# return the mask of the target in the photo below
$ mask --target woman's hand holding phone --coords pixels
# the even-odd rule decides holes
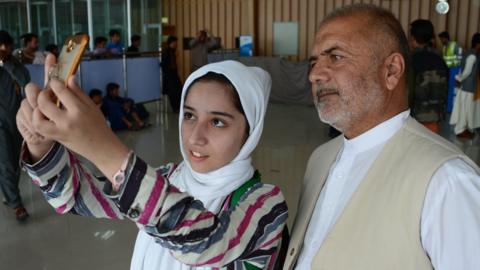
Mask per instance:
[[[37,99],[41,91],[37,85],[31,83],[27,85],[25,89],[26,99],[22,101],[21,105],[16,117],[17,127],[25,141],[30,152],[30,157],[32,162],[38,161],[46,154],[53,144],[53,140],[43,136],[38,133],[34,124],[39,121],[34,121],[35,117],[40,117],[40,115],[34,113],[37,106]],[[49,81],[53,77],[61,79],[66,83],[67,79],[76,72],[89,39],[88,35],[77,35],[67,38],[62,48],[58,61],[54,55],[48,55],[44,65],[45,80],[44,87],[48,88]],[[51,99],[55,99],[50,90]],[[60,107],[60,103],[56,101],[58,106]]]
[[[70,61],[78,61],[79,57],[72,55],[68,57],[62,57],[62,53],[66,52],[65,46],[70,46],[66,41],[58,62],[53,68],[56,76],[49,76],[49,81],[45,90],[41,91],[38,86],[31,84],[26,86],[27,99],[22,102],[21,107],[17,115],[17,125],[29,149],[32,163],[38,161],[48,152],[55,140],[66,147],[90,160],[110,179],[118,169],[129,152],[128,148],[123,144],[107,125],[104,117],[100,110],[74,81],[75,64]],[[49,67],[46,67],[46,72],[50,72]]]
[[[93,162],[109,179],[116,172],[121,165],[129,150],[118,138],[107,125],[104,117],[100,110],[75,82],[72,75],[66,85],[61,81],[54,79],[50,80],[50,88],[40,93],[37,100],[38,105],[34,114],[39,114],[33,119],[33,123],[38,133],[45,137],[50,138],[60,143],[71,150],[83,156]],[[57,97],[63,106],[61,108],[57,107],[53,96]]]

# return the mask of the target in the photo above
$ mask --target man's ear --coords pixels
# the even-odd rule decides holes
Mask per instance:
[[[405,61],[403,56],[399,53],[393,53],[385,59],[384,64],[384,70],[383,75],[386,88],[391,91],[395,89],[402,78],[405,72]]]

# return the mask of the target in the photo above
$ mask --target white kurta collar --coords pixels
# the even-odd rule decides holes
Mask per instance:
[[[373,128],[358,136],[350,140],[344,137],[344,147],[343,152],[347,152],[350,154],[358,154],[365,151],[369,150],[379,145],[384,143],[392,137],[404,124],[406,120],[410,114],[410,110],[406,110],[387,120],[381,123]]]

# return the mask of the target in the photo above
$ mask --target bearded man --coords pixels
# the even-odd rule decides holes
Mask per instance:
[[[308,163],[284,269],[326,269],[330,270],[345,269],[368,270],[477,269],[480,264],[480,218],[480,183],[479,168],[455,146],[430,131],[411,117],[408,106],[406,76],[408,53],[408,41],[400,24],[390,12],[372,5],[351,5],[333,12],[320,25],[311,54],[311,70],[309,75],[313,95],[320,119],[344,134],[315,149]]]

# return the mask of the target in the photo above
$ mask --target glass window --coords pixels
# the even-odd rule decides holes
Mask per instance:
[[[128,35],[127,24],[127,11],[126,0],[92,0],[93,29],[93,39],[99,36],[103,36],[109,39],[109,31],[113,29],[119,31],[121,36],[121,41],[126,47],[128,44],[128,40],[127,33]]]
[[[88,23],[87,0],[57,0],[55,7],[57,26],[57,40],[60,45],[67,37],[79,32],[83,32],[88,33]]]
[[[59,46],[67,37],[79,32],[88,33],[88,21],[87,0],[34,0],[30,0],[32,32],[39,36],[39,43],[41,50],[48,44],[57,42]],[[159,46],[161,37],[161,1],[155,0],[131,0],[131,35],[141,35],[141,51],[157,51]],[[93,34],[92,39],[101,35],[109,39],[108,34],[111,29],[119,30],[122,42],[126,48],[130,43],[127,26],[127,0],[90,0],[92,4],[92,16]],[[0,28],[8,31],[15,38],[15,47],[19,47],[19,37],[23,34],[28,32],[28,26],[26,4],[27,0],[10,1],[4,2],[0,0]]]
[[[132,25],[132,35],[136,34],[142,36],[141,46],[142,51],[157,51],[159,47],[160,43],[161,35],[161,14],[160,9],[161,5],[161,1],[153,0],[141,0],[139,1],[131,1],[131,12],[132,17],[131,21]]]
[[[48,44],[54,42],[53,23],[52,1],[38,0],[31,0],[31,13],[32,33],[39,35],[39,44],[41,50]]]
[[[20,36],[28,32],[28,26],[26,10],[26,1],[25,0],[21,1],[0,2],[0,29],[7,31],[13,37],[14,41],[14,47],[17,48],[21,47],[20,40]]]

